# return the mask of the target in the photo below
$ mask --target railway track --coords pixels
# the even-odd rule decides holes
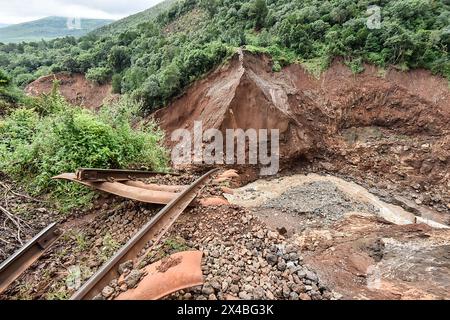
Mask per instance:
[[[0,265],[0,293],[4,292],[7,288],[43,254],[59,237],[59,234],[56,223],[52,223],[38,234],[24,246],[6,260]]]
[[[152,250],[181,214],[192,202],[196,197],[198,193],[208,182],[213,173],[217,172],[219,169],[214,169],[205,174],[190,185],[173,194],[174,195],[164,208],[142,228],[105,264],[69,299],[74,300],[87,300],[95,298],[111,281],[119,276],[118,270],[118,266],[123,263],[131,260],[136,266],[140,261],[140,257],[145,257],[145,255],[140,255],[142,251],[148,252]],[[54,223],[45,229],[22,248],[3,263],[0,266],[0,293],[4,291],[16,279],[40,257],[57,239],[59,234],[57,224]],[[102,176],[93,176],[93,169],[89,169],[87,179],[110,181],[106,183],[116,183],[105,176],[105,172],[99,171]],[[120,183],[126,182],[128,172],[120,173]],[[147,245],[151,242],[150,246]]]

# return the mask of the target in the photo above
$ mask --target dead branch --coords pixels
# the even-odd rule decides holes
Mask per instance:
[[[4,213],[9,220],[17,227],[17,237],[16,237],[20,244],[23,245],[23,242],[20,235],[22,230],[21,223],[20,225],[20,220],[16,220],[16,217],[2,206],[0,206],[0,211]]]
[[[10,242],[2,238],[0,238],[0,242],[1,241],[7,244],[12,244]]]
[[[47,201],[40,200],[27,195],[21,194],[17,192],[13,191],[11,187],[2,182],[0,182],[0,185],[6,190],[7,190],[5,194],[9,193],[9,192],[16,196],[24,198],[32,201],[41,203],[45,203]]]

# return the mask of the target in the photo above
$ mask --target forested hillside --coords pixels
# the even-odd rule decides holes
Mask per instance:
[[[134,27],[129,18],[126,26],[132,26],[121,32],[104,32],[94,33],[77,40],[73,37],[30,43],[0,45],[0,68],[4,68],[17,86],[23,86],[40,76],[55,72],[86,73],[88,79],[98,82],[112,81],[115,92],[130,94],[134,99],[142,100],[148,112],[164,105],[188,85],[228,57],[237,47],[246,46],[249,50],[269,53],[274,59],[274,72],[289,63],[296,61],[303,63],[312,71],[319,72],[328,66],[333,57],[342,56],[355,73],[361,71],[365,61],[384,68],[393,65],[403,69],[423,67],[450,79],[450,64],[448,54],[450,39],[449,25],[450,17],[450,2],[446,0],[396,0],[360,1],[344,0],[186,0],[175,3],[152,19],[145,21],[138,15],[140,24]],[[366,26],[368,5],[377,5],[381,7],[381,28],[371,30]]]
[[[138,13],[127,17],[92,31],[92,34],[98,36],[103,36],[111,34],[120,33],[132,28],[136,28],[140,24],[156,18],[158,14],[169,8],[177,0],[166,0],[161,3],[144,11]]]

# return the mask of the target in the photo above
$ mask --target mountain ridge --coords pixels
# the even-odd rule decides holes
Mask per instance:
[[[149,8],[145,10],[116,21],[108,25],[101,27],[90,32],[90,34],[98,36],[103,36],[116,33],[121,32],[135,28],[140,24],[146,22],[150,21],[158,16],[162,12],[170,7],[174,3],[179,0],[166,0]]]
[[[7,43],[15,43],[33,41],[38,41],[42,39],[47,40],[68,36],[80,37],[95,29],[99,28],[114,21],[115,20],[101,19],[96,19],[80,18],[80,29],[76,26],[72,30],[68,26],[68,17],[50,16],[43,18],[27,22],[1,27],[0,36],[0,42]]]

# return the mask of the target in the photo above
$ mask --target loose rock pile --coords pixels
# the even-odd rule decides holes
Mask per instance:
[[[301,215],[306,219],[303,229],[314,224],[319,220],[321,225],[329,225],[341,219],[346,212],[356,212],[375,213],[378,211],[373,205],[353,200],[344,193],[338,189],[336,185],[328,181],[315,181],[292,188],[285,192],[279,197],[271,199],[263,204],[261,208],[275,209],[285,213],[289,213],[295,215]]]
[[[191,300],[189,299],[203,300],[230,299],[237,298],[246,300],[251,299],[269,299],[312,300],[331,299],[335,296],[328,290],[326,285],[320,281],[315,273],[303,264],[303,258],[297,246],[276,232],[268,229],[247,211],[234,207],[222,207],[213,208],[199,208],[193,209],[181,219],[174,228],[176,234],[184,238],[188,246],[203,251],[205,256],[203,262],[202,268],[205,278],[205,285],[174,294],[171,299]]]
[[[123,245],[157,212],[158,208],[133,202],[114,199],[112,202],[95,209],[95,214],[90,220],[81,218],[79,222],[75,221],[68,225],[65,234],[53,245],[52,250],[47,253],[32,267],[25,273],[18,280],[0,299],[68,299],[76,290],[85,281]],[[71,270],[79,270],[80,284],[70,280],[74,275]],[[107,288],[104,295],[111,296],[113,292],[108,294],[111,290]]]

